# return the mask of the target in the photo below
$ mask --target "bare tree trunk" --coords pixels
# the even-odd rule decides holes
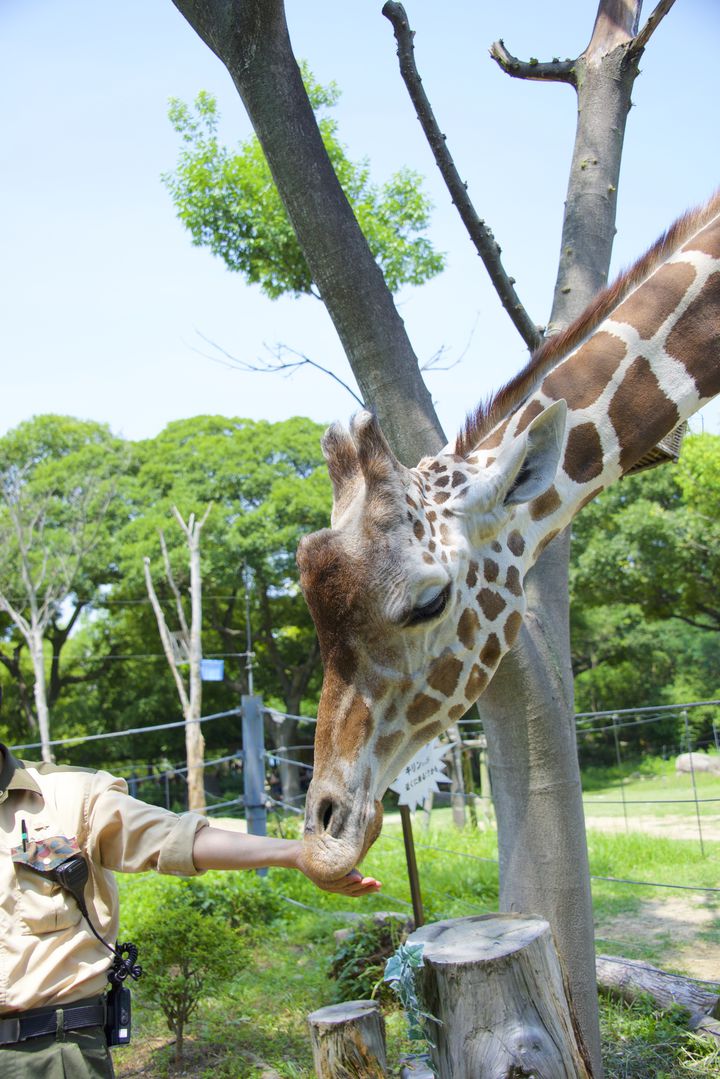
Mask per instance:
[[[190,810],[204,811],[206,807],[204,784],[204,739],[199,721],[202,713],[202,689],[201,670],[202,648],[201,638],[202,618],[202,586],[200,560],[200,532],[207,514],[202,522],[195,522],[192,514],[186,528],[179,514],[175,509],[176,517],[186,533],[190,556],[190,577],[191,621],[188,644],[189,660],[189,697],[185,728],[186,756],[188,771],[188,806]]]
[[[34,624],[27,640],[33,666],[34,678],[34,698],[41,745],[41,755],[44,762],[53,763],[54,759],[50,744],[50,716],[47,695],[46,679],[42,629]]]

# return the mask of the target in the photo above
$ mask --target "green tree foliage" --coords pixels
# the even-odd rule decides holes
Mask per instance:
[[[117,496],[125,458],[123,444],[103,425],[62,416],[46,415],[24,422],[0,439],[0,604],[5,612],[0,649],[0,662],[14,680],[7,706],[24,716],[27,734],[34,733],[39,722],[44,742],[47,737],[47,708],[52,708],[66,687],[92,676],[60,660],[84,610],[90,606],[101,587],[110,583],[116,574],[112,539],[121,510]]]
[[[138,992],[148,1004],[162,1010],[169,1028],[175,1035],[175,1060],[178,1065],[182,1059],[184,1031],[202,999],[222,989],[224,985],[236,972],[245,954],[241,939],[219,915],[199,909],[194,900],[192,887],[188,882],[162,880],[162,887],[157,889],[157,906],[151,906],[133,925],[133,934],[138,943],[144,972],[138,984]]]
[[[208,247],[231,270],[243,274],[248,282],[258,284],[271,299],[287,293],[297,296],[314,292],[311,275],[273,181],[265,156],[255,135],[232,150],[220,143],[218,136],[219,111],[213,96],[201,91],[192,106],[172,98],[169,113],[171,123],[183,142],[176,168],[161,177],[172,196],[179,218],[190,232],[194,245]],[[337,122],[327,114],[318,117],[321,135],[341,184],[391,291],[396,291],[404,284],[419,285],[443,270],[444,257],[434,250],[426,234],[431,206],[418,174],[404,167],[380,187],[371,182],[368,160],[352,161],[339,138]],[[334,107],[340,94],[337,85],[320,86],[305,66],[302,73],[315,113]]]
[[[576,708],[581,711],[617,709],[716,698],[720,690],[720,668],[716,636],[720,623],[720,436],[700,435],[687,437],[678,464],[660,468],[623,480],[586,507],[574,522],[571,572],[573,665],[576,675]],[[680,733],[676,719],[661,727],[624,733],[637,746],[659,750],[659,744],[679,743]],[[709,738],[708,716],[690,712],[697,738]]]
[[[720,436],[700,435],[687,438],[679,464],[627,479],[604,494],[581,515],[574,530],[578,551],[573,566],[573,593],[583,603],[637,602],[648,618],[675,618],[702,629],[720,630]]]

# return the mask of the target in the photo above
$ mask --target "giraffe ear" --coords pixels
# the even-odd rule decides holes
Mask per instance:
[[[363,409],[354,415],[351,422],[351,433],[356,447],[359,464],[369,493],[378,488],[394,488],[407,486],[409,479],[409,470],[399,462],[393,453],[382,431],[375,415]]]
[[[567,411],[567,402],[561,399],[548,406],[529,425],[521,441],[512,448],[505,477],[503,504],[510,505],[529,501],[544,493],[551,485],[556,475],[564,440]]]
[[[326,431],[321,441],[321,449],[326,460],[333,489],[333,503],[332,520],[335,521],[354,497],[361,479],[360,463],[355,443],[350,435],[340,423],[334,423]]]

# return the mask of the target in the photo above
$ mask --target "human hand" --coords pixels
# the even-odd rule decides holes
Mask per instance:
[[[306,876],[318,887],[323,890],[349,896],[356,897],[377,893],[381,887],[381,882],[372,877],[363,876],[357,869],[353,869],[350,873],[336,881],[321,881],[314,878],[307,872]]]

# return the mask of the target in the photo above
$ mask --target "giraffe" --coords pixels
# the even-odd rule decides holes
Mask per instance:
[[[306,860],[318,878],[334,879],[358,864],[382,828],[382,793],[419,748],[457,720],[483,692],[518,633],[525,613],[524,577],[541,552],[593,497],[617,480],[660,439],[720,391],[720,191],[707,205],[684,216],[628,271],[600,295],[574,324],[542,345],[525,369],[469,418],[461,434],[438,454],[409,469],[395,459],[374,416],[363,410],[352,419],[349,431],[336,423],[324,434],[323,447],[333,488],[331,527],[303,538],[297,550],[301,584],[318,632],[324,671],[316,734],[314,775],[308,794],[304,835]]]

